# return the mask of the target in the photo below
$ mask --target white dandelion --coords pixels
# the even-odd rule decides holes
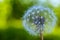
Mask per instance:
[[[37,36],[41,36],[42,37],[42,34],[45,33],[51,33],[55,26],[54,26],[56,23],[56,17],[54,13],[50,8],[41,6],[34,6],[32,7],[26,11],[25,15],[23,17],[23,24],[25,29],[31,34]],[[32,16],[32,14],[33,14],[33,15]],[[52,16],[52,14],[53,14],[53,15]],[[29,18],[28,19],[28,17],[29,17]],[[26,21],[26,19],[27,19],[27,20]],[[53,19],[55,20],[52,20]],[[46,32],[43,32],[44,31]],[[42,39],[42,40],[43,40],[44,39]]]

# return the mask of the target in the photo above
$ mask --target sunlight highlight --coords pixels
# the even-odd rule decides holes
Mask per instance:
[[[0,3],[4,1],[5,0],[0,0]]]
[[[60,4],[60,0],[49,0],[49,2],[53,5],[51,6],[58,7]]]

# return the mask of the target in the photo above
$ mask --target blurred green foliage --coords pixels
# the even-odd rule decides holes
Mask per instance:
[[[29,33],[23,29],[16,28],[12,27],[7,28],[9,29],[4,30],[0,30],[0,40],[40,40],[40,38],[38,37],[34,37],[36,36],[29,35]],[[44,36],[44,40],[60,40],[60,36],[56,36],[51,34],[49,35]]]
[[[23,15],[26,10],[34,4],[33,2],[32,2],[28,4],[24,4],[24,2],[21,0],[22,1],[16,0],[13,1],[12,10],[12,16],[17,19],[20,19]],[[23,4],[22,4],[22,3],[23,3]]]
[[[0,5],[0,40],[40,40],[40,38],[35,36],[30,35],[24,28],[22,23],[22,19],[21,19],[23,16],[26,10],[29,10],[27,9],[36,4],[37,4],[37,0],[32,0],[34,1],[30,0],[1,0]],[[60,40],[60,6],[55,8],[50,4],[47,2],[48,6],[49,7],[53,10],[54,10],[55,13],[57,17],[57,21],[56,26],[52,33],[53,34],[48,34],[44,36],[44,40]]]

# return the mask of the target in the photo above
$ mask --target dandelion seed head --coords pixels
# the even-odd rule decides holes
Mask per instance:
[[[43,27],[42,27],[46,34],[47,33],[51,33],[55,26],[54,26],[56,23],[56,17],[54,13],[50,8],[41,6],[34,6],[30,8],[26,11],[24,16],[23,17],[23,23],[24,27],[30,34],[35,35],[39,35],[40,31],[40,26],[43,25]],[[27,20],[27,21],[26,22],[26,20]]]

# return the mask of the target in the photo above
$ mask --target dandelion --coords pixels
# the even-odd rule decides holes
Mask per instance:
[[[56,22],[56,17],[54,13],[50,8],[41,6],[34,6],[32,7],[26,11],[25,15],[23,17],[23,23],[24,27],[30,34],[38,36],[41,36],[41,40],[43,40],[43,34],[45,30],[45,33],[51,33],[54,28],[54,26]],[[52,14],[53,14],[53,15],[52,16]],[[53,19],[54,19],[54,20],[53,21]]]

